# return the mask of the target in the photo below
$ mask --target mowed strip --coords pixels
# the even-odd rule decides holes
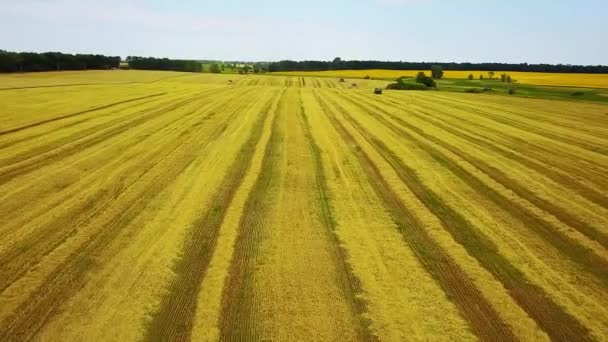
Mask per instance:
[[[522,198],[544,211],[556,217],[557,219],[575,229],[590,239],[595,241],[605,248],[608,248],[608,232],[604,232],[599,228],[589,224],[578,217],[568,213],[565,208],[560,208],[554,203],[539,196],[528,187],[514,179],[505,172],[479,157],[470,154],[447,141],[439,138],[410,123],[404,118],[365,100],[359,100],[356,104],[364,103],[370,114],[386,125],[397,134],[407,137],[412,141],[421,141],[412,135],[418,136],[449,151],[477,168],[498,183],[509,189]],[[516,205],[503,196],[501,196],[482,182],[477,181],[475,177],[446,158],[440,159],[433,157],[442,163],[451,163],[451,170],[461,170],[455,173],[466,182],[470,182],[472,187],[487,195],[501,207],[513,207],[529,225],[543,227],[546,232],[543,236],[561,234],[553,231],[545,221],[536,222],[534,216],[526,213],[526,209]],[[591,264],[600,268],[593,273],[605,276],[608,265],[600,266],[607,262],[600,258],[594,260],[593,252],[589,252],[584,248],[578,247],[576,242],[571,242],[574,246],[567,249],[581,255],[590,254],[586,258],[590,260]],[[421,149],[432,150],[432,146],[423,142],[419,143]],[[400,127],[387,120],[384,116],[390,118],[398,123]],[[432,156],[442,156],[437,151],[433,150]],[[568,236],[563,239],[568,240]]]
[[[415,110],[411,108],[402,100],[392,100],[384,98],[375,100],[377,107],[386,105],[386,109],[396,111],[399,115],[417,119],[461,139],[465,140],[479,150],[514,161],[525,167],[549,178],[558,184],[563,186],[594,203],[608,209],[608,196],[599,189],[591,185],[587,184],[588,180],[579,178],[580,170],[565,169],[556,166],[556,158],[550,153],[539,153],[535,157],[532,153],[532,147],[527,145],[525,149],[517,149],[514,145],[501,142],[495,135],[483,134],[485,130],[472,122],[468,121],[463,117],[457,120],[443,115],[443,111],[435,107],[428,107],[423,110]],[[356,97],[365,101],[362,97]]]
[[[277,99],[278,90],[268,88],[260,91],[252,103],[246,98],[231,101],[247,105],[234,107],[237,119],[231,119],[224,133],[199,153],[197,158],[177,179],[149,204],[145,211],[123,231],[120,235],[99,257],[99,265],[89,275],[89,280],[82,290],[73,296],[51,323],[45,326],[38,337],[42,339],[53,339],[72,340],[82,338],[89,340],[139,340],[151,335],[152,325],[158,324],[159,312],[166,304],[178,300],[184,305],[166,326],[182,327],[175,330],[180,335],[157,334],[175,339],[179,336],[186,337],[189,333],[186,322],[191,318],[188,314],[189,296],[197,297],[198,293],[188,290],[194,287],[198,277],[193,274],[186,280],[193,283],[181,283],[178,293],[171,292],[178,280],[184,281],[184,275],[178,273],[177,265],[183,265],[187,259],[193,272],[205,264],[204,253],[215,253],[218,249],[209,245],[213,231],[205,229],[212,227],[212,222],[202,222],[202,216],[217,205],[217,194],[224,192],[225,179],[232,171],[235,161],[246,157],[246,144],[260,119],[267,118],[268,102]],[[232,111],[232,106],[226,103],[226,111]],[[195,258],[185,258],[194,254]],[[227,96],[224,101],[232,100]]]
[[[466,130],[484,132],[486,137],[519,151],[525,151],[525,155],[542,161],[554,168],[558,168],[572,175],[581,176],[576,178],[579,182],[588,183],[592,187],[606,191],[608,187],[608,182],[605,176],[606,163],[605,158],[598,154],[545,138],[543,134],[531,134],[507,124],[498,122],[486,116],[478,110],[472,111],[465,106],[456,107],[446,101],[436,101],[426,95],[407,96],[407,101],[402,94],[389,95],[393,102],[403,108],[406,102],[410,108],[434,117],[443,119],[456,127],[462,127]],[[586,119],[587,125],[600,124],[603,113],[596,108],[593,112],[597,120]],[[471,101],[467,105],[478,108],[483,107],[483,102]],[[517,105],[527,108],[527,103],[518,103]]]
[[[272,107],[272,99],[262,110],[251,131],[248,139],[242,147],[240,152],[227,172],[209,206],[193,223],[189,238],[185,244],[182,257],[175,266],[176,278],[172,283],[158,311],[154,316],[148,331],[148,338],[152,339],[173,340],[188,340],[191,333],[196,307],[198,293],[215,248],[221,226],[226,212],[249,167],[256,148],[262,135],[264,125],[267,119],[268,113]]]
[[[71,196],[78,195],[87,179],[83,179],[62,191],[53,193],[52,189],[46,189],[53,194],[57,201],[54,207],[52,201],[44,201],[41,206],[35,206],[35,200],[29,202],[29,215],[35,215],[27,221],[29,225],[21,229],[24,220],[6,221],[7,236],[12,238],[7,241],[8,245],[1,243],[2,251],[0,258],[5,266],[2,270],[3,277],[0,288],[3,289],[43,257],[58,246],[67,238],[75,232],[78,226],[86,223],[95,213],[100,212],[111,199],[117,197],[121,192],[128,191],[132,185],[141,180],[135,175],[143,176],[166,156],[175,152],[176,148],[187,141],[190,136],[185,134],[177,137],[170,135],[166,144],[157,145],[158,149],[153,149],[145,152],[138,157],[149,156],[147,159],[134,159],[114,164],[114,159],[122,154],[112,153],[106,153],[102,154],[105,158],[109,158],[110,165],[115,165],[121,173],[118,178],[123,180],[120,184],[109,182],[102,187],[90,189],[87,194],[87,200],[82,201],[77,205],[64,212],[57,205]],[[189,108],[190,112],[180,116],[178,120],[173,119],[165,133],[173,132],[177,129],[188,129],[190,125],[194,125],[206,116],[196,116],[201,107],[195,100]],[[54,172],[53,168],[58,167],[57,173],[61,174],[68,163],[63,164],[52,164],[50,168],[40,167],[42,176],[36,181],[29,179],[22,183],[35,190],[44,190],[44,186],[40,187],[31,187],[32,183],[40,182],[44,184],[46,179],[53,176]],[[138,148],[138,141],[129,137],[120,144],[111,148],[125,152],[126,150]],[[214,107],[225,107],[222,101],[201,108],[210,114]],[[89,158],[95,157],[84,150],[77,152]],[[94,184],[99,182],[99,178],[89,180]],[[54,214],[53,219],[48,219],[45,215]],[[36,197],[45,197],[45,193],[41,192]],[[34,230],[30,230],[39,222],[40,226]],[[23,200],[27,198],[20,194],[19,198]],[[7,201],[7,203],[19,203],[16,201]],[[150,129],[162,127],[149,126]],[[124,177],[133,177],[130,181]],[[94,154],[101,151],[94,150]],[[168,112],[163,115],[172,115]],[[64,223],[71,222],[70,226]]]
[[[605,285],[595,277],[601,273],[594,275],[584,271],[585,267],[581,267],[563,255],[576,252],[567,246],[562,249],[554,248],[548,239],[563,239],[562,233],[575,238],[570,241],[587,253],[599,253],[598,257],[606,258],[601,246],[579,234],[575,230],[521,198],[509,189],[510,183],[502,185],[440,144],[433,143],[431,139],[438,139],[451,145],[461,140],[444,132],[408,112],[390,111],[408,123],[427,133],[428,139],[412,130],[402,127],[408,134],[404,135],[382,126],[370,113],[374,109],[364,106],[365,110],[352,110],[367,129],[373,127],[373,131],[405,162],[417,171],[421,181],[442,197],[443,201],[460,213],[466,213],[466,219],[487,237],[492,240],[506,260],[523,272],[528,280],[541,288],[562,309],[572,315],[582,324],[591,330],[595,337],[602,336],[606,328],[607,311],[604,309],[608,298],[605,294]],[[458,143],[458,149],[494,165],[499,170],[505,171],[516,181],[521,181],[535,192],[550,191],[563,191],[564,189],[550,182],[540,186],[524,181],[527,177],[542,178],[542,174],[538,175],[520,165],[507,163],[503,164],[495,159],[498,155],[476,151],[476,147]],[[556,195],[547,199],[579,217],[586,215],[585,209],[573,210],[580,205],[593,207],[594,216],[601,221],[607,218],[606,213],[572,194]],[[519,213],[544,222],[540,224],[533,224],[528,221],[522,221]],[[452,168],[438,161],[436,152],[453,164]],[[491,199],[495,194],[505,199],[501,204]],[[484,132],[471,127],[469,131],[484,136]],[[387,120],[398,126],[400,122],[386,115]],[[547,229],[546,234],[536,234],[543,226]],[[463,169],[468,176],[464,176],[455,169]],[[380,98],[371,96],[374,103],[380,102]],[[361,108],[361,102],[357,102],[357,108]],[[591,246],[594,250],[585,250]]]
[[[459,213],[444,203],[440,196],[425,186],[417,176],[415,170],[409,167],[382,141],[367,130],[349,114],[343,106],[342,113],[345,117],[357,130],[383,157],[394,169],[405,184],[409,187],[431,212],[441,219],[443,226],[454,238],[458,242],[503,284],[517,302],[545,331],[551,337],[557,339],[590,339],[588,329],[552,300],[548,296],[543,289],[527,280],[524,274],[499,253],[497,247],[485,236],[474,227]],[[371,111],[365,111],[399,135],[411,141],[421,144],[421,149],[428,152],[438,163],[446,166],[455,174],[464,179],[476,179],[452,162],[430,145],[425,144],[412,135]],[[481,190],[486,194],[495,194],[493,198],[500,195],[493,192],[481,182],[476,182],[474,187]],[[505,207],[514,206],[506,200],[501,205]],[[537,221],[534,227],[541,225]]]
[[[360,164],[356,154],[352,153],[352,145],[344,141],[334,127],[315,95],[316,89],[301,90],[303,106],[311,128],[310,132],[314,142],[318,145],[327,186],[328,202],[336,226],[335,231],[349,266],[361,285],[361,291],[357,295],[365,304],[365,316],[373,333],[380,340],[428,340],[446,339],[463,341],[476,340],[475,336],[456,306],[449,299],[404,241],[401,232],[377,194],[374,184],[369,182],[364,168]]]
[[[342,242],[338,234],[338,224],[332,211],[332,207],[328,185],[328,181],[324,169],[320,147],[313,137],[309,118],[306,114],[301,91],[299,94],[300,99],[299,118],[301,127],[307,141],[314,169],[313,173],[315,180],[315,186],[319,216],[326,230],[326,233],[331,241],[331,251],[333,255],[334,262],[337,266],[336,281],[340,287],[345,300],[349,306],[352,313],[357,316],[358,322],[356,325],[358,340],[375,340],[378,336],[373,336],[369,326],[369,321],[364,316],[367,312],[367,307],[368,303],[362,297],[363,291],[360,279],[357,278],[353,271],[348,250],[342,246]]]
[[[510,330],[491,305],[485,300],[480,292],[466,275],[451,258],[425,231],[422,225],[415,216],[411,214],[391,188],[369,156],[361,149],[353,136],[335,115],[336,107],[331,105],[325,99],[318,97],[320,104],[321,103],[335,128],[346,142],[352,147],[367,175],[370,182],[384,201],[386,207],[392,215],[395,222],[404,236],[404,240],[412,249],[426,269],[435,279],[446,293],[453,300],[478,336],[485,340],[516,340]]]
[[[337,254],[335,240],[322,221],[323,216],[317,192],[313,156],[300,120],[298,91],[289,89],[279,106],[259,177],[245,206],[231,267],[224,294],[222,319],[220,323],[220,339],[225,340],[262,339],[287,339],[294,336],[309,340],[351,340],[371,337],[350,303],[349,294],[337,281],[342,278],[345,266]]]
[[[34,245],[39,257],[44,257],[43,262],[36,272],[30,274],[22,281],[13,284],[2,294],[7,304],[2,313],[1,330],[8,336],[27,337],[36,332],[50,316],[54,314],[64,300],[73,294],[74,290],[82,285],[86,275],[92,268],[92,260],[132,221],[145,210],[150,201],[160,193],[187,167],[198,157],[203,149],[214,139],[224,132],[234,112],[220,102],[214,105],[223,107],[222,115],[208,122],[213,126],[203,124],[206,120],[205,116],[196,116],[187,121],[170,135],[165,136],[165,144],[159,145],[165,152],[157,151],[156,160],[137,159],[133,167],[145,171],[130,184],[123,184],[122,190],[105,197],[93,196],[91,205],[85,204],[84,210],[57,207],[59,213],[54,222],[59,226],[46,230],[53,235],[57,230],[66,232],[67,237],[42,240]],[[31,265],[37,258],[19,258],[14,268],[6,269],[21,273],[24,268],[18,264],[25,262]],[[76,223],[68,219],[61,213],[60,209],[68,209],[66,215],[78,214]],[[40,319],[24,320],[23,317],[36,317]],[[241,106],[247,103],[237,102],[232,106]],[[29,284],[20,288],[18,283]],[[17,290],[19,295],[15,296]]]
[[[41,145],[34,139],[35,146],[10,158],[4,158],[0,164],[0,184],[4,184],[14,178],[39,169],[43,165],[58,161],[82,150],[107,141],[110,137],[120,134],[128,130],[133,129],[144,123],[157,117],[165,115],[173,110],[186,106],[205,97],[205,92],[197,92],[178,99],[170,99],[167,106],[159,106],[151,110],[147,108],[134,113],[126,117],[121,116],[118,118],[87,129],[81,129],[84,127],[74,127],[69,131],[75,133],[64,136],[59,135],[59,139]]]

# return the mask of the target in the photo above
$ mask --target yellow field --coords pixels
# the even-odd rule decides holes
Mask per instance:
[[[518,82],[524,84],[558,86],[587,87],[592,88],[608,88],[608,74],[578,74],[556,73],[516,72],[495,72],[495,77],[500,77],[500,73],[507,73]],[[430,75],[430,70],[381,70],[341,70],[310,72],[288,72],[272,73],[278,75],[320,77],[339,77],[362,78],[369,76],[373,78],[378,78],[395,79],[402,76],[415,76],[419,71],[423,71]],[[477,79],[481,73],[487,78],[487,71],[455,71],[448,70],[444,71],[444,78],[458,78],[465,79],[472,73]]]
[[[608,341],[608,105],[458,93],[386,91],[384,95],[373,95],[372,89],[387,82],[291,76],[245,76],[123,71],[89,72],[0,75],[0,257],[0,340],[99,341],[174,340],[217,341],[297,340],[304,341],[403,340]]]

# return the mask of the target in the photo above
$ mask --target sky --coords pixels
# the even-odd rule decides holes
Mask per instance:
[[[131,55],[191,59],[269,61],[288,59],[297,60],[331,60],[338,56],[343,59],[442,62],[481,62],[573,64],[591,65],[608,64],[608,0],[393,0],[307,0],[303,1],[271,0],[181,0],[0,0],[0,49],[12,51],[58,51],[66,53],[95,53],[125,57]]]

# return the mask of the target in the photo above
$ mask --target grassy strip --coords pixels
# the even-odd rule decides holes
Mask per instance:
[[[219,234],[220,228],[224,221],[224,217],[251,164],[256,147],[261,139],[268,112],[272,105],[272,101],[262,110],[266,115],[260,116],[255,123],[249,137],[229,169],[211,202],[211,206],[194,221],[190,238],[186,240],[182,255],[174,268],[176,275],[161,303],[159,310],[154,314],[150,327],[147,331],[147,338],[151,340],[187,340],[191,338],[191,334],[199,290],[210,263]]]
[[[345,300],[348,304],[353,315],[358,319],[357,330],[357,339],[360,341],[368,341],[377,340],[377,337],[372,334],[369,328],[370,323],[363,315],[367,310],[367,304],[364,299],[356,295],[363,292],[360,281],[355,275],[349,261],[348,251],[343,247],[337,234],[337,223],[332,213],[327,180],[324,172],[320,149],[312,136],[310,124],[300,96],[300,124],[308,143],[314,165],[312,170],[315,179],[317,202],[320,217],[331,241],[332,253],[337,267],[337,282],[341,290]]]
[[[450,256],[429,236],[421,222],[408,211],[392,188],[383,177],[380,171],[370,158],[360,147],[354,138],[343,125],[334,115],[332,110],[324,100],[318,97],[319,103],[337,131],[343,139],[353,150],[366,174],[369,181],[391,215],[405,241],[414,253],[425,269],[437,282],[446,294],[456,305],[475,333],[480,339],[489,341],[504,340],[516,340],[509,328],[464,272]]]
[[[499,253],[497,246],[487,237],[476,229],[460,214],[443,202],[439,196],[421,182],[415,171],[408,166],[381,141],[374,137],[368,132],[342,108],[343,113],[347,119],[357,130],[383,157],[393,168],[400,178],[421,201],[425,207],[441,220],[442,225],[451,235],[460,244],[487,270],[502,283],[516,301],[539,325],[552,339],[568,341],[577,340],[591,340],[588,329],[549,298],[543,289],[529,281],[524,274]],[[475,183],[474,189],[484,189],[483,193],[491,199],[495,201],[500,198],[504,208],[517,207],[514,203],[503,197],[469,174],[459,166],[448,159],[430,145],[417,141],[413,136],[384,120],[378,120],[402,136],[417,143],[436,160],[469,184]],[[537,225],[544,222],[532,217],[528,217]],[[550,235],[555,233],[542,230],[545,235]],[[562,248],[568,248],[572,246],[562,246]]]
[[[449,78],[438,81],[438,85],[441,91],[456,92],[461,93],[467,89],[478,89],[491,88],[495,95],[512,96],[523,98],[532,98],[581,102],[608,102],[608,98],[604,96],[600,95],[606,89],[585,87],[563,86],[537,85],[521,83],[509,83],[498,80],[469,80],[463,79]],[[515,89],[515,95],[509,95],[508,91],[513,88]],[[582,95],[577,96],[574,94],[582,94]]]
[[[261,169],[248,197],[244,207],[235,244],[235,248],[223,293],[220,326],[220,340],[256,341],[260,339],[259,326],[256,325],[255,303],[256,299],[253,279],[258,255],[258,250],[265,238],[263,223],[264,217],[268,215],[272,199],[271,189],[276,185],[279,172],[278,161],[281,157],[281,144],[283,140],[283,134],[279,125],[281,109],[275,111],[270,138],[265,148]]]

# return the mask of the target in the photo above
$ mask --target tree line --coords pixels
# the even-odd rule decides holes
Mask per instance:
[[[121,63],[121,58],[118,56],[108,56],[96,54],[69,54],[57,52],[46,52],[42,53],[28,52],[13,52],[0,50],[0,72],[30,72],[53,71],[78,70],[98,70],[119,68]],[[189,60],[176,60],[165,58],[160,58],[129,56],[126,60],[130,69],[155,70],[164,70],[194,72],[202,72],[202,66],[199,61]]]
[[[434,65],[439,65],[445,70],[467,70],[490,71],[511,71],[534,72],[569,73],[588,73],[601,74],[608,73],[608,66],[601,65],[591,66],[560,64],[535,64],[521,63],[517,64],[509,63],[443,63],[380,61],[365,61],[353,60],[347,61],[337,58],[332,61],[318,61],[312,60],[300,61],[284,60],[277,62],[273,62],[268,65],[268,71],[272,72],[295,71],[312,71],[345,70],[382,69],[395,70],[429,70]]]
[[[68,54],[57,52],[46,52],[42,53],[28,52],[12,52],[0,50],[0,72],[24,72],[47,71],[74,70],[101,69],[119,68],[121,57],[99,55],[95,54]]]
[[[192,60],[177,60],[165,58],[144,57],[132,56],[128,56],[126,61],[131,69],[150,70],[167,70],[174,71],[197,72],[202,72],[202,64],[200,61]]]

